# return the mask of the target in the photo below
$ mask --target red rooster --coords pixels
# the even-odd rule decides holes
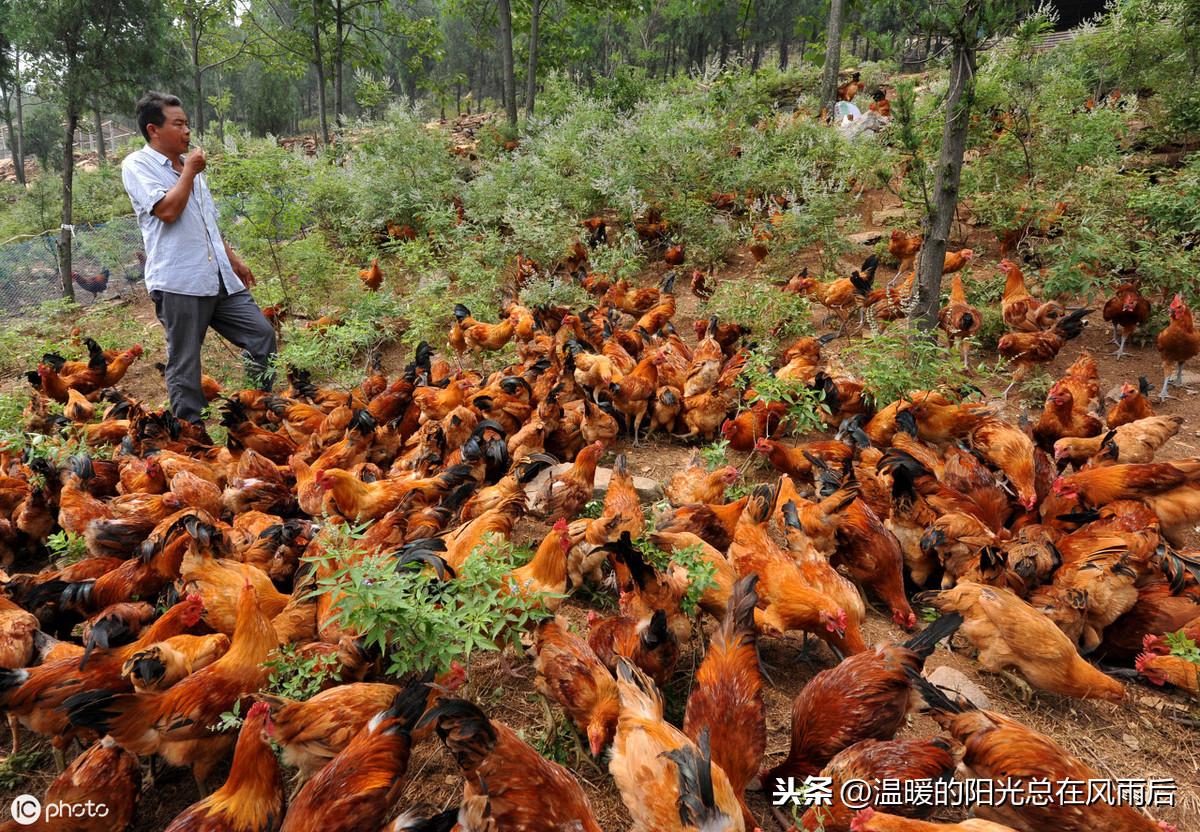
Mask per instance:
[[[109,268],[103,267],[97,275],[82,275],[77,272],[72,272],[72,279],[78,286],[91,293],[94,301],[98,295],[107,289],[110,275]]]

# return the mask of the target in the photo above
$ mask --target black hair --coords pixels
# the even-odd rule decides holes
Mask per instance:
[[[881,89],[876,89],[872,94],[872,98],[876,101],[880,101],[886,98],[886,93]]]
[[[153,124],[160,127],[165,123],[164,107],[182,107],[182,101],[176,96],[155,91],[148,91],[136,102],[136,118],[141,135],[149,142],[148,125]]]

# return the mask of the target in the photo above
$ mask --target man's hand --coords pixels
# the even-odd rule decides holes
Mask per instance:
[[[246,263],[236,256],[231,256],[230,262],[234,272],[246,287],[250,288],[256,285],[256,280],[250,268]]]
[[[194,176],[204,171],[206,167],[206,154],[202,148],[197,147],[188,154],[184,162],[184,170],[189,171]]]

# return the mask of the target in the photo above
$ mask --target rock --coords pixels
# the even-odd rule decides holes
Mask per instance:
[[[873,211],[873,224],[878,225],[886,225],[893,222],[898,222],[906,219],[913,215],[913,212],[903,207],[895,207]]]
[[[662,486],[656,481],[645,477],[633,476],[634,486],[642,502],[651,503],[664,499],[665,495]],[[561,463],[540,473],[525,486],[527,501],[540,491],[548,479],[572,468],[572,463]],[[593,499],[602,500],[606,494],[612,474],[612,468],[597,467],[594,482]]]
[[[873,231],[869,231],[855,234],[848,235],[847,239],[853,244],[857,245],[870,246],[875,244],[881,240],[883,236],[882,232]]]
[[[1137,751],[1140,749],[1140,744],[1136,737],[1127,733],[1122,735],[1121,740],[1123,744],[1124,744],[1132,750]]]
[[[936,686],[953,692],[979,709],[991,709],[992,706],[988,697],[980,687],[969,679],[963,674],[950,666],[944,665],[938,667],[927,675],[928,681]]]

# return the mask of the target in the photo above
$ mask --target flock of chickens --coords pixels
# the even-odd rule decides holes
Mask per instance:
[[[76,741],[83,749],[48,788],[46,801],[106,803],[107,817],[44,828],[118,830],[129,826],[141,791],[140,757],[190,768],[203,795],[168,830],[458,830],[462,832],[600,832],[580,782],[475,703],[456,697],[468,671],[456,663],[434,678],[384,679],[376,654],[338,623],[338,599],[313,587],[368,554],[389,553],[452,582],[470,553],[530,514],[547,524],[533,559],[512,572],[501,588],[555,614],[565,594],[585,584],[619,595],[616,615],[589,614],[586,635],[549,615],[527,632],[539,691],[558,706],[608,769],[638,832],[760,829],[745,794],[824,774],[835,782],[831,805],[810,808],[792,828],[830,832],[1141,832],[1168,827],[1118,803],[975,806],[975,818],[958,824],[927,823],[932,805],[845,806],[836,785],[851,779],[952,779],[958,766],[972,779],[1099,780],[1099,772],[1032,728],[932,687],[920,670],[937,643],[957,633],[988,671],[1008,673],[1024,690],[1121,702],[1129,676],[1200,692],[1196,665],[1170,652],[1165,635],[1179,630],[1200,640],[1200,590],[1195,559],[1170,547],[1200,518],[1200,460],[1154,463],[1154,452],[1179,430],[1181,419],[1154,415],[1145,390],[1128,386],[1102,421],[1096,362],[1085,352],[1054,385],[1035,425],[1012,425],[986,404],[955,401],[953,391],[917,391],[875,410],[865,389],[826,360],[827,338],[801,338],[782,353],[775,375],[824,391],[831,438],[799,443],[786,439],[787,405],[756,400],[738,382],[749,355],[741,327],[696,320],[694,346],[677,333],[673,271],[651,289],[580,270],[575,278],[596,300],[587,310],[532,309],[508,300],[497,324],[455,306],[448,361],[424,344],[395,378],[376,368],[352,391],[324,389],[296,371],[280,394],[245,389],[222,397],[223,445],[115,387],[142,350],[106,351],[89,338],[87,362],[48,355],[33,374],[28,431],[77,437],[87,451],[56,459],[32,448],[0,450],[0,553],[6,570],[33,560],[57,530],[81,536],[88,556],[62,568],[5,575],[0,606],[0,704],[12,725],[50,738],[61,763]],[[761,455],[780,477],[729,500],[738,469],[708,470],[698,459],[664,485],[671,505],[650,528],[624,453],[618,453],[598,517],[584,517],[600,462],[609,448],[659,432]],[[824,641],[839,662],[816,675],[794,700],[789,754],[764,766],[767,730],[758,642],[798,631]],[[1005,260],[1003,353],[1023,367],[1049,361],[1081,326],[1082,316],[1032,298],[1017,266]],[[398,815],[413,746],[436,736],[464,776],[462,803],[431,819]],[[715,621],[679,727],[665,720],[662,694],[697,623],[684,612],[684,597],[701,574],[680,561],[658,569],[642,555],[646,544],[705,566],[698,608]],[[784,289],[809,294],[845,319],[858,308],[875,323],[902,315],[912,279],[874,289],[875,261],[841,285],[800,278]],[[270,658],[282,646],[336,662],[337,676],[307,702],[264,692]],[[879,599],[903,629],[917,628],[916,602],[942,614],[905,644],[868,644],[863,631],[867,598]],[[954,341],[977,332],[981,314],[967,303],[957,270],[974,256],[967,249],[947,258],[954,287],[941,324]],[[1200,349],[1186,306],[1177,298],[1158,348],[1173,363]],[[1104,313],[1123,340],[1149,313],[1136,288],[1123,285]],[[487,375],[464,367],[462,357],[490,353],[516,341],[518,361]],[[895,739],[915,709],[936,718],[939,737]],[[370,523],[354,551],[330,546],[336,521]],[[911,265],[921,241],[896,232],[892,252]],[[245,719],[237,735],[214,727],[240,702]],[[226,782],[209,794],[206,781],[233,755]],[[279,762],[297,771],[289,797]]]

